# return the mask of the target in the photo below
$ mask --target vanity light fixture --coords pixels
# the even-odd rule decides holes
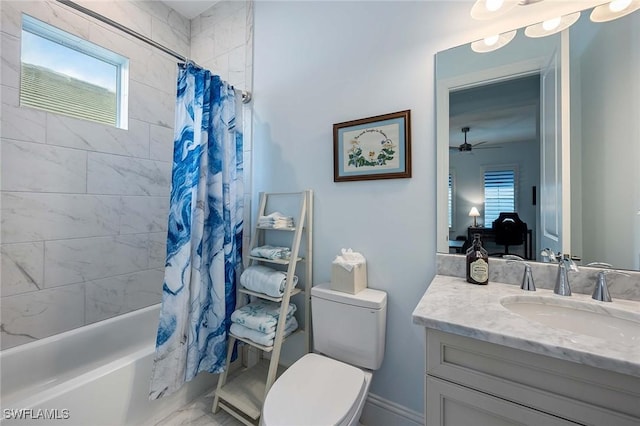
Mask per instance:
[[[493,51],[498,49],[504,46],[510,42],[515,37],[517,30],[513,30],[508,32],[487,37],[483,39],[475,41],[471,43],[471,47],[474,52],[480,53],[484,53]]]
[[[554,18],[535,24],[529,26],[525,28],[525,35],[532,38],[536,38],[543,37],[557,33],[567,28],[576,22],[580,16],[580,11],[563,16]]]
[[[613,20],[629,14],[639,9],[640,9],[640,0],[613,0],[608,3],[595,7],[591,13],[590,16],[591,21],[596,22],[605,22]]]
[[[472,18],[479,20],[483,20],[490,19],[503,14],[518,4],[519,0],[476,0],[470,12]]]
[[[502,15],[512,9],[517,5],[521,6],[525,6],[543,1],[544,0],[476,0],[470,12],[472,18],[479,20],[487,20]]]

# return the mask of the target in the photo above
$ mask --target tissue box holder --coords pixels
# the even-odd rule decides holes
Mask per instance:
[[[366,262],[355,265],[351,271],[348,271],[341,266],[336,264],[332,264],[331,285],[331,290],[352,294],[356,294],[367,287],[367,283]]]

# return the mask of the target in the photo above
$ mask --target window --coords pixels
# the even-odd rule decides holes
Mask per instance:
[[[108,50],[24,14],[22,20],[22,40],[21,65],[20,104],[74,117],[125,128],[127,121],[128,59]]]
[[[515,168],[504,168],[502,170],[484,170],[484,198],[485,202],[484,211],[484,220],[485,226],[490,227],[493,221],[498,218],[500,212],[515,212]]]

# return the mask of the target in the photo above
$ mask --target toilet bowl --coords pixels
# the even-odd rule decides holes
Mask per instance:
[[[312,353],[304,356],[286,370],[274,384],[266,397],[261,418],[261,425],[266,426],[348,426],[357,425],[368,393],[372,373],[322,355]]]
[[[386,330],[386,292],[366,288],[355,295],[332,290],[329,283],[315,286],[311,289],[312,318],[315,353],[306,354],[285,371],[274,383],[267,394],[263,406],[260,423],[264,426],[346,426],[357,425],[365,403],[372,377],[372,370],[378,369],[383,362]]]

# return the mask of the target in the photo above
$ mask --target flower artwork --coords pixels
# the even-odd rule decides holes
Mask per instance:
[[[348,165],[356,167],[369,166],[383,166],[387,165],[387,162],[393,160],[396,152],[394,149],[396,146],[391,139],[389,139],[385,133],[378,129],[372,129],[370,130],[365,130],[353,139],[351,141],[351,148],[349,151],[349,158]],[[381,139],[379,142],[380,146],[378,152],[374,149],[369,151],[367,157],[363,156],[363,150],[359,140],[360,137],[371,132],[379,133]]]
[[[399,112],[342,123],[334,124],[334,181],[344,181],[401,178],[411,177],[410,152],[410,134],[409,111]]]

